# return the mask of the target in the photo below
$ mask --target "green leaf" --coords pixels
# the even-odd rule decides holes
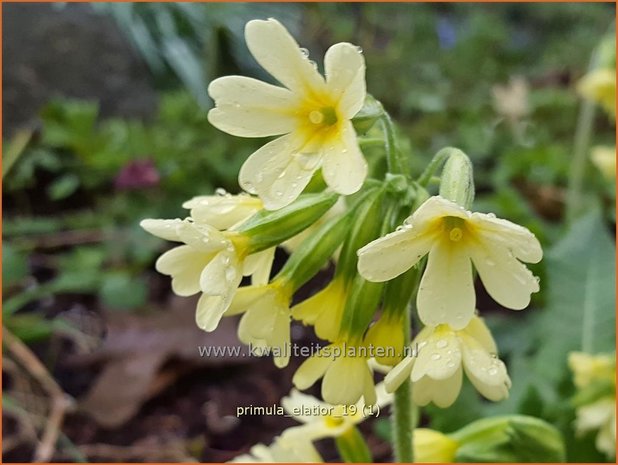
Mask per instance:
[[[28,275],[27,256],[24,254],[16,250],[10,243],[6,242],[2,244],[2,287],[5,289],[19,282]]]
[[[144,305],[147,300],[148,290],[146,283],[142,280],[134,277],[124,272],[109,273],[104,279],[99,294],[103,304],[105,306],[115,310],[131,310]]]
[[[564,369],[568,352],[576,350],[593,353],[615,350],[615,247],[599,211],[595,210],[574,223],[566,235],[547,255],[547,307],[540,317],[538,327],[546,334],[535,361],[539,373],[543,373],[545,378],[558,381]]]
[[[70,173],[57,179],[50,185],[48,189],[48,193],[49,197],[53,200],[60,200],[68,197],[74,193],[80,185],[80,181],[78,176],[74,174]]]

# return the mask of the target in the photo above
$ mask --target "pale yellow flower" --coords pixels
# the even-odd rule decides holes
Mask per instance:
[[[287,413],[304,425],[289,428],[282,434],[283,438],[289,435],[299,435],[313,441],[329,437],[333,438],[343,435],[351,428],[362,422],[369,417],[377,415],[378,409],[384,407],[392,402],[392,395],[385,391],[383,384],[378,384],[376,388],[377,400],[375,405],[366,404],[362,398],[356,404],[332,405],[321,401],[312,396],[304,394],[294,389],[291,392],[289,396],[283,398],[281,404]]]
[[[421,258],[428,254],[427,266],[423,275],[417,297],[417,306],[420,320],[429,327],[447,323],[454,329],[462,329],[467,326],[474,313],[476,301],[471,262],[474,264],[487,291],[497,302],[506,307],[517,310],[528,307],[531,294],[540,290],[538,281],[522,262],[535,263],[542,259],[542,250],[536,237],[527,229],[491,214],[471,213],[455,203],[437,195],[426,200],[405,222],[403,227],[368,244],[359,250],[358,270],[366,280],[378,282],[393,279],[417,264]]]
[[[575,429],[579,435],[592,431],[598,431],[596,438],[596,446],[598,450],[613,458],[615,457],[616,441],[616,404],[615,389],[616,377],[615,354],[589,354],[581,352],[571,352],[568,357],[568,364],[574,375],[574,383],[578,391],[589,389],[597,390],[601,388],[611,394],[601,394],[603,391],[599,390],[601,396],[584,405],[580,406],[576,409]]]
[[[593,163],[599,170],[605,178],[611,181],[616,180],[616,147],[604,146],[594,146],[591,151],[591,159]]]
[[[197,305],[196,319],[198,326],[206,331],[213,331],[217,326],[223,314],[231,303],[243,276],[255,273],[269,274],[272,261],[272,252],[268,250],[248,255],[248,237],[232,231],[221,231],[207,224],[196,222],[191,217],[184,220],[176,219],[172,220],[150,219],[143,220],[140,224],[145,230],[158,237],[185,244],[174,248],[160,256],[156,263],[156,269],[161,273],[172,277],[172,289],[177,295],[186,296],[202,293]]]
[[[297,435],[283,435],[276,438],[270,446],[266,446],[262,444],[257,444],[251,448],[250,453],[241,455],[229,462],[232,463],[322,463],[323,459],[310,441]]]
[[[456,441],[440,432],[426,428],[418,428],[414,430],[413,438],[414,456],[415,461],[419,463],[453,463],[455,459],[455,455],[459,445]]]
[[[204,196],[197,196],[188,201],[183,204],[183,208],[190,209],[190,215],[195,221],[208,224],[220,230],[234,229],[239,226],[249,218],[259,211],[263,209],[263,204],[260,199],[243,193],[236,195],[232,195],[221,189],[217,189],[216,195]]]
[[[579,407],[576,411],[576,416],[575,425],[577,433],[581,435],[591,431],[598,431],[595,443],[597,449],[610,457],[614,458],[616,453],[616,398],[607,396],[589,404]]]
[[[314,331],[319,338],[333,342],[338,338],[340,328],[347,297],[345,280],[340,277],[334,279],[323,289],[307,299],[292,307],[292,315],[294,319],[301,320],[304,324],[314,326]]]
[[[368,350],[360,344],[351,343],[341,341],[324,347],[316,354],[304,361],[302,365],[298,368],[293,378],[294,385],[301,390],[305,390],[314,384],[318,379],[323,378],[321,388],[322,398],[327,402],[334,405],[342,404],[347,405],[355,404],[362,396],[366,405],[375,404],[377,400],[372,371],[369,362],[370,355]]]
[[[240,137],[257,137],[280,136],[253,153],[242,167],[239,176],[240,185],[248,192],[258,194],[267,209],[278,209],[292,202],[304,189],[315,171],[321,167],[324,180],[336,192],[346,195],[359,191],[367,175],[367,164],[359,147],[351,119],[362,107],[366,95],[364,58],[356,46],[348,43],[339,43],[332,46],[325,55],[325,78],[318,73],[315,66],[285,28],[276,19],[250,21],[245,28],[247,46],[258,63],[285,87],[279,87],[250,78],[238,76],[228,76],[217,79],[211,83],[208,90],[216,105],[208,114],[209,121],[218,129]]]
[[[615,69],[601,68],[592,71],[587,74],[581,79],[577,85],[577,89],[583,97],[601,105],[610,115],[615,116],[616,110],[615,106],[616,96],[616,78]]]
[[[248,286],[239,289],[225,315],[227,316],[243,313],[238,329],[239,339],[244,343],[252,346],[264,352],[264,354],[273,353],[275,365],[280,368],[287,366],[289,361],[290,327],[291,320],[290,305],[292,294],[292,288],[287,284],[278,280],[275,280],[269,284]]]
[[[413,384],[413,399],[416,404],[423,406],[431,402],[442,408],[450,406],[459,395],[464,370],[468,378],[479,392],[489,400],[498,401],[507,398],[511,382],[504,363],[496,357],[497,348],[491,334],[481,318],[475,316],[465,329],[457,331],[446,325],[440,325],[434,328],[426,327],[417,335],[412,344],[417,351],[404,359],[385,377],[385,384],[388,392],[394,392],[406,378],[411,377]]]

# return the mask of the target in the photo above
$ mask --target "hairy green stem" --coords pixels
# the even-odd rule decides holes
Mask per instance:
[[[395,174],[402,174],[409,175],[399,156],[396,144],[394,125],[389,115],[384,111],[380,119],[381,128],[385,136],[384,143],[387,159],[388,172]]]
[[[414,408],[412,404],[412,384],[409,377],[401,385],[394,394],[394,399],[392,409],[392,439],[395,462],[404,463],[414,463],[413,443],[414,415]],[[404,347],[410,346],[411,341],[411,320],[410,315],[412,308],[410,305],[408,311],[404,312]]]
[[[447,147],[442,149],[436,153],[428,165],[418,179],[417,183],[423,187],[427,187],[427,186],[432,179],[434,175],[443,165],[447,161],[451,154],[453,149],[451,147]]]

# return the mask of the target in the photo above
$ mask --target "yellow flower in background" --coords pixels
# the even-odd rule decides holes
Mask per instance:
[[[337,437],[343,435],[353,427],[362,422],[367,418],[376,414],[377,410],[373,404],[366,404],[362,398],[356,404],[332,405],[321,401],[312,396],[304,394],[294,389],[289,396],[283,398],[281,404],[287,413],[304,425],[288,428],[281,436],[299,435],[313,441],[329,437]],[[382,383],[376,386],[377,399],[376,404],[381,408],[391,403],[393,396],[386,391]]]
[[[426,428],[418,428],[414,430],[413,438],[414,456],[415,461],[419,463],[453,463],[455,459],[455,454],[459,446],[455,440],[438,431]]]
[[[591,151],[591,158],[592,162],[599,170],[606,179],[612,181],[616,179],[616,146],[594,146]]]
[[[257,444],[251,448],[250,453],[241,455],[230,461],[230,463],[322,463],[323,459],[310,441],[297,435],[283,435],[276,438],[270,446],[266,446],[262,444]]]
[[[330,282],[326,287],[312,296],[291,308],[293,319],[300,320],[306,325],[312,325],[316,334],[319,338],[333,342],[338,338],[340,328],[347,297],[346,286],[345,280],[341,277],[337,277]]]
[[[507,398],[511,382],[504,363],[496,357],[497,349],[493,337],[481,318],[475,316],[465,329],[457,331],[446,325],[440,325],[434,328],[426,327],[417,335],[412,344],[417,351],[407,357],[388,373],[385,379],[386,388],[390,392],[394,392],[406,378],[411,377],[413,384],[413,399],[416,404],[423,406],[431,402],[442,408],[450,406],[458,396],[462,385],[463,371],[478,391],[489,400],[498,401]]]
[[[329,48],[324,59],[326,79],[320,75],[315,66],[281,23],[273,19],[248,21],[244,31],[248,48],[258,63],[285,87],[279,87],[247,77],[229,76],[217,79],[210,84],[208,91],[217,106],[208,113],[209,122],[221,130],[240,137],[258,137],[281,136],[265,145],[250,156],[241,168],[238,181],[245,191],[259,195],[267,209],[278,209],[294,201],[307,185],[315,171],[321,167],[324,180],[337,193],[348,195],[359,190],[367,176],[367,164],[359,147],[351,119],[362,107],[366,95],[364,58],[358,48],[348,43],[338,43]]]
[[[615,103],[616,97],[616,78],[615,69],[606,68],[602,68],[591,71],[582,78],[577,85],[577,89],[581,95],[585,98],[601,105],[611,116],[615,117],[616,111]]]
[[[292,289],[289,284],[275,279],[272,283],[268,284],[242,287],[237,291],[231,304],[224,316],[228,316],[243,313],[238,329],[238,336],[242,342],[266,353],[272,352],[275,365],[280,368],[287,366],[289,359],[290,327],[291,317],[289,308],[292,296]]]
[[[471,262],[473,263],[489,295],[503,306],[517,310],[527,307],[532,293],[539,291],[538,279],[520,262],[537,263],[542,259],[542,250],[536,237],[527,229],[491,214],[471,213],[455,203],[437,195],[426,200],[405,222],[403,227],[368,244],[359,250],[358,271],[368,281],[381,282],[395,278],[417,264],[423,256],[428,255],[428,262],[421,281],[417,297],[417,306],[420,319],[427,326],[446,324],[457,330],[465,328],[474,314],[476,301]]]
[[[316,354],[304,361],[302,365],[298,368],[292,380],[297,389],[304,390],[313,385],[318,379],[323,378],[321,389],[322,398],[328,403],[335,405],[353,405],[363,397],[366,405],[374,405],[377,400],[372,371],[369,362],[369,351],[359,343],[352,341],[341,341],[324,347]]]
[[[380,319],[370,326],[365,337],[365,344],[375,347],[375,361],[380,365],[393,366],[400,362],[402,358],[404,345],[404,323],[400,314],[395,317],[382,315]]]
[[[595,444],[598,450],[613,458],[615,457],[616,443],[616,398],[615,394],[616,378],[615,354],[603,354],[593,355],[580,352],[571,352],[568,358],[568,364],[574,375],[574,382],[578,393],[588,393],[592,392],[594,396],[576,409],[575,429],[579,435],[594,431],[598,431]]]

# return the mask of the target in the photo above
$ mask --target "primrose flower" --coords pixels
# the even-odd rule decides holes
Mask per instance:
[[[531,294],[539,291],[538,279],[520,262],[537,263],[542,259],[542,250],[536,237],[527,229],[491,214],[471,213],[455,203],[439,196],[434,196],[425,201],[405,222],[401,228],[368,244],[359,250],[358,271],[366,280],[377,282],[391,280],[417,264],[421,258],[428,254],[427,266],[422,278],[417,297],[417,305],[420,319],[427,327],[446,323],[456,330],[464,328],[473,316],[476,304],[471,260],[477,270],[485,287],[494,300],[506,307],[517,310],[525,308],[529,303]]]
[[[511,382],[503,362],[496,357],[496,345],[488,329],[480,318],[475,316],[465,329],[457,331],[446,325],[440,325],[434,328],[426,327],[419,333],[412,343],[412,347],[417,348],[417,352],[406,358],[390,371],[385,379],[386,388],[390,392],[394,392],[409,375],[414,383],[413,396],[415,404],[423,406],[431,402],[442,408],[448,407],[456,400],[462,385],[463,370],[478,391],[489,400],[498,401],[507,398]]]
[[[172,289],[177,295],[188,296],[203,292],[197,304],[196,319],[198,326],[206,331],[213,331],[217,326],[223,314],[229,306],[241,281],[243,274],[248,275],[258,270],[268,256],[263,252],[248,256],[248,238],[242,234],[229,231],[221,231],[207,224],[197,222],[190,218],[183,220],[177,219],[171,220],[149,219],[143,220],[140,224],[145,230],[156,236],[168,240],[185,244],[174,248],[160,256],[156,263],[156,269],[161,273],[172,277]]]
[[[238,456],[229,463],[323,463],[322,458],[311,442],[297,435],[292,435],[288,434],[277,437],[269,447],[262,444],[257,444],[251,448],[250,453]]]
[[[319,338],[333,342],[338,338],[340,328],[347,296],[345,279],[338,277],[330,282],[326,287],[312,296],[291,308],[293,319],[300,320],[306,325],[313,325],[316,334]]]
[[[294,389],[289,396],[283,398],[281,404],[286,412],[303,425],[289,428],[281,436],[298,435],[313,441],[329,437],[333,438],[343,435],[356,425],[362,422],[368,417],[377,414],[376,406],[366,404],[361,398],[356,404],[346,405],[332,405],[321,401],[312,396],[304,394]],[[381,408],[392,402],[392,394],[387,393],[382,382],[376,386],[377,400],[375,404]]]
[[[190,215],[195,221],[208,224],[220,230],[233,229],[237,227],[263,208],[263,203],[259,198],[243,193],[236,195],[232,195],[221,189],[216,189],[216,195],[194,197],[183,204],[183,208],[190,209]]]
[[[611,115],[615,117],[616,109],[615,105],[616,93],[616,80],[615,69],[611,68],[600,68],[592,71],[584,76],[577,85],[577,89],[582,96],[587,99],[599,104]]]
[[[275,365],[280,368],[287,366],[289,359],[290,328],[291,318],[289,309],[293,291],[290,285],[282,280],[275,279],[270,284],[246,286],[238,290],[225,316],[243,313],[238,330],[239,339],[244,343],[261,350],[265,353],[271,352],[267,348],[272,348]]]
[[[303,362],[294,375],[293,382],[297,389],[304,390],[310,387],[319,379],[323,377],[321,389],[322,398],[327,402],[334,405],[351,405],[356,403],[362,396],[366,405],[374,405],[377,400],[372,371],[369,362],[369,355],[366,347],[353,341],[342,341],[321,348],[319,352]]]
[[[591,431],[598,431],[595,444],[597,449],[610,457],[615,458],[616,442],[616,402],[615,389],[616,381],[615,354],[604,354],[592,355],[580,352],[573,352],[569,354],[568,363],[574,375],[574,383],[577,389],[577,394],[586,400],[580,403],[576,410],[575,428],[579,436]]]
[[[590,156],[592,163],[596,166],[604,177],[608,180],[613,181],[616,177],[616,157],[617,155],[615,146],[596,146],[592,148]]]
[[[259,195],[267,209],[278,209],[294,201],[307,185],[315,171],[321,167],[325,182],[337,193],[348,195],[359,191],[367,175],[367,164],[359,147],[351,120],[363,105],[366,93],[364,59],[358,48],[348,43],[339,43],[332,46],[325,55],[325,78],[318,73],[315,66],[281,23],[273,19],[248,21],[244,31],[248,48],[258,63],[285,87],[279,87],[246,77],[230,76],[215,79],[207,90],[217,106],[208,113],[208,120],[217,128],[235,136],[246,137],[281,136],[265,145],[250,156],[240,170],[239,183],[247,191]]]

